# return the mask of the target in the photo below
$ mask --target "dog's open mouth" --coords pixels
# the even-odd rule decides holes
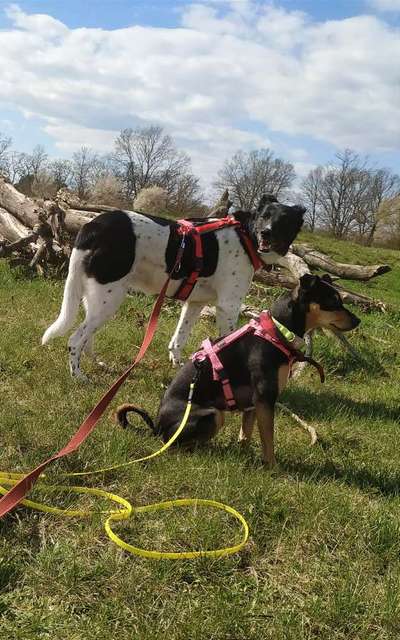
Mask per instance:
[[[353,328],[351,327],[347,328],[343,328],[337,327],[334,323],[330,323],[329,326],[330,329],[335,333],[341,333],[349,331]]]
[[[259,241],[259,245],[258,250],[263,253],[266,253],[270,251],[271,250],[271,246],[270,243],[262,239],[260,243]]]
[[[288,245],[281,244],[279,243],[271,242],[264,240],[260,240],[258,247],[258,251],[261,253],[269,253],[273,252],[281,256],[285,256],[289,248]]]

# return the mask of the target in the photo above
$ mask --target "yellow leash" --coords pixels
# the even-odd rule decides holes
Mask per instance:
[[[238,552],[246,544],[249,533],[249,527],[244,517],[232,507],[213,500],[203,499],[178,499],[156,503],[139,507],[134,507],[125,499],[117,495],[98,488],[92,488],[81,486],[50,485],[42,480],[41,484],[51,491],[66,491],[81,494],[87,494],[105,498],[123,507],[119,509],[100,512],[107,516],[104,527],[108,537],[119,547],[138,556],[154,559],[190,559],[202,557],[218,558]],[[203,550],[183,552],[162,552],[140,548],[125,542],[112,529],[112,522],[127,520],[136,514],[171,508],[187,507],[185,506],[205,506],[225,511],[238,520],[242,528],[242,536],[240,542],[234,545],[213,550]],[[84,476],[102,473],[124,467],[153,458],[162,454],[172,445],[186,426],[191,410],[194,387],[193,381],[190,386],[188,400],[184,415],[178,428],[168,442],[155,452],[146,456],[124,463],[92,471],[64,474],[64,477]],[[75,517],[84,518],[92,516],[98,512],[72,509],[62,509],[25,499],[20,503],[32,509],[65,517]],[[7,489],[3,485],[10,486],[14,485],[26,475],[22,473],[0,471],[0,494],[7,494]],[[46,478],[45,474],[41,474],[40,478]]]

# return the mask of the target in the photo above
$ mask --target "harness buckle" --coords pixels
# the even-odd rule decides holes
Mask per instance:
[[[182,239],[178,249],[178,260],[175,267],[174,271],[177,273],[180,271],[181,267],[181,261],[186,244],[186,232],[187,231],[183,230],[182,235]]]

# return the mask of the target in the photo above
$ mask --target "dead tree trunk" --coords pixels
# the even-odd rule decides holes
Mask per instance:
[[[268,272],[263,270],[255,274],[254,281],[266,286],[279,287],[290,289],[294,289],[298,283],[298,278],[291,273],[284,271],[272,271]],[[386,305],[382,301],[376,300],[364,295],[350,291],[335,282],[334,285],[342,297],[343,302],[353,304],[360,307],[364,310],[369,311],[386,311]]]
[[[70,253],[74,238],[84,224],[91,220],[103,211],[113,211],[115,208],[98,205],[87,205],[65,190],[60,190],[54,201],[39,202],[23,195],[6,179],[0,175],[0,235],[3,239],[1,243],[1,256],[19,252],[25,255],[28,264],[35,265],[40,261],[44,269],[47,258],[53,264],[59,261],[61,266],[66,264],[66,258]],[[310,266],[317,266],[342,277],[360,279],[368,279],[390,270],[386,264],[369,267],[341,264],[306,245],[298,244],[287,254],[287,260],[291,274],[276,272],[256,274],[256,280],[264,284],[289,288],[293,288],[302,274],[310,273]],[[347,300],[368,307],[383,307],[382,303],[376,303],[365,296],[342,290]],[[213,215],[226,215],[231,205],[227,190],[213,211]]]
[[[293,253],[303,259],[310,267],[316,267],[345,279],[358,280],[365,281],[389,271],[392,269],[387,265],[377,265],[365,266],[350,264],[339,263],[328,256],[320,252],[305,244],[293,244],[292,249]]]

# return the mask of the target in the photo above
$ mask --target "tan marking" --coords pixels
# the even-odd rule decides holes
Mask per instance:
[[[279,366],[278,375],[278,393],[281,394],[281,393],[284,389],[287,383],[289,372],[289,366],[286,364]]]
[[[310,306],[310,310],[306,315],[306,324],[305,329],[307,331],[321,327],[329,327],[330,325],[334,325],[341,330],[350,330],[352,327],[352,323],[351,318],[346,309],[335,311],[330,311],[322,310],[318,304],[312,303]]]
[[[244,445],[250,443],[252,436],[254,426],[255,422],[256,413],[254,409],[249,411],[243,412],[242,417],[242,423],[238,439],[238,442]]]
[[[274,452],[274,413],[265,403],[258,402],[255,407],[258,427],[262,446],[263,458],[264,463],[270,467],[274,466],[276,462]]]

